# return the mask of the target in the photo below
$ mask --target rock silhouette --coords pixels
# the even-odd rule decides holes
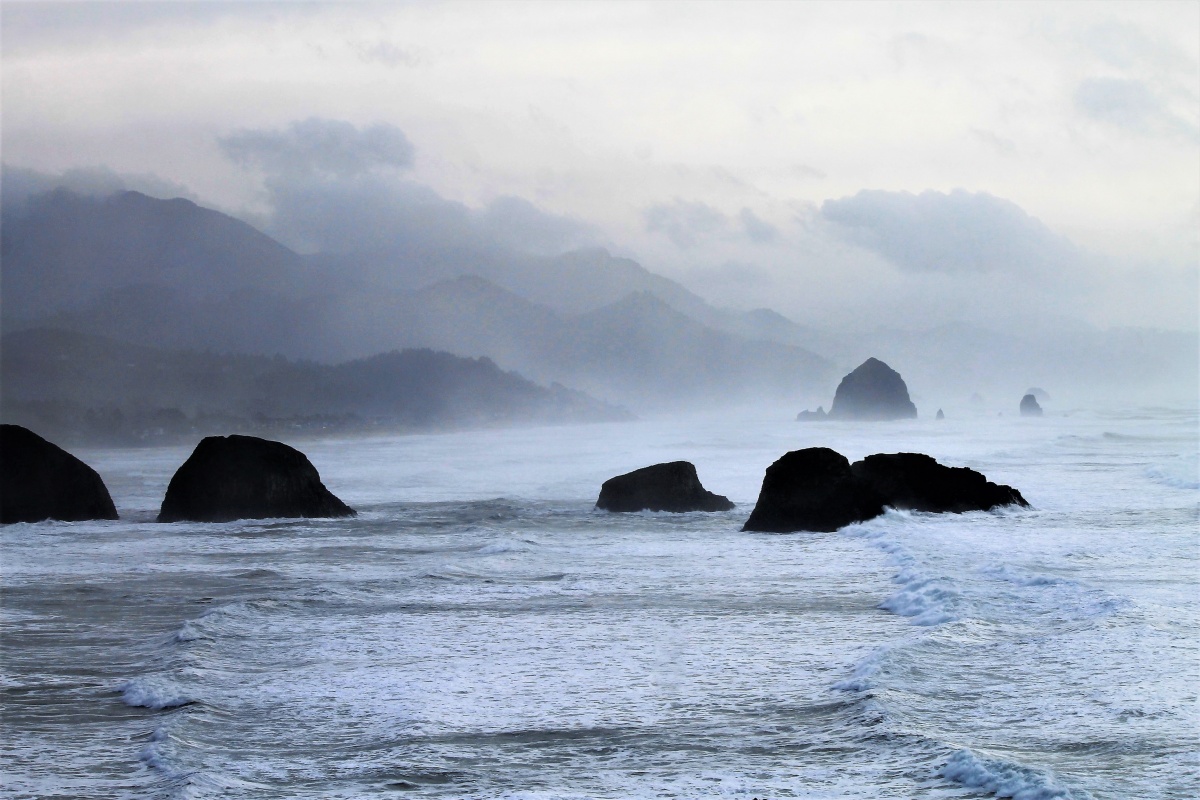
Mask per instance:
[[[866,484],[882,498],[884,504],[893,508],[932,512],[947,512],[986,511],[1004,505],[1028,506],[1027,502],[1015,488],[990,482],[980,472],[964,467],[950,467],[941,464],[928,455],[916,453],[873,454],[853,464],[851,469],[857,479]]]
[[[0,424],[0,523],[33,522],[45,520],[77,521],[101,519],[116,520],[118,516],[110,495],[103,481],[95,470],[71,454],[27,429],[18,425]]]
[[[935,420],[944,420],[945,416],[943,410],[939,408],[936,414]]]
[[[249,436],[233,435],[225,437],[205,437],[172,477],[158,517],[159,522],[189,521],[220,522],[241,519],[353,516],[357,513],[331,493],[321,482],[318,472],[304,454],[285,444]]]
[[[846,457],[829,448],[807,448],[787,453],[767,468],[758,500],[742,530],[767,532],[818,531],[832,531],[849,524],[877,516],[883,512],[883,504],[880,498],[856,478]]]
[[[851,465],[844,456],[828,448],[808,448],[787,453],[767,469],[758,501],[742,530],[763,532],[830,531],[883,514],[884,507],[934,512],[956,512],[991,509],[1005,505],[1028,505],[1019,492],[1011,487],[990,482],[981,474],[968,468],[944,466],[925,454],[907,453],[873,455]]]
[[[799,421],[824,420],[828,416],[823,407],[820,405],[816,411],[806,410],[799,412],[796,419]]]
[[[1039,417],[1043,415],[1043,410],[1039,404],[1034,394],[1026,394],[1022,399],[1020,405],[1020,412],[1021,416],[1035,416]]]
[[[677,512],[702,511],[709,512],[731,510],[735,505],[726,498],[705,490],[700,482],[694,465],[683,460],[649,466],[606,480],[603,485],[595,507],[616,512],[633,512],[643,510]]]
[[[830,419],[872,420],[876,421],[917,418],[917,411],[909,396],[907,387],[900,374],[881,361],[872,357],[844,377],[837,388],[832,406],[828,415]]]

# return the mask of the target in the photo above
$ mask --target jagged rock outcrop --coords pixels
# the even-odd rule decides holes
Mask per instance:
[[[1005,505],[1028,505],[1019,492],[1011,487],[990,482],[981,474],[968,468],[944,466],[925,454],[907,453],[873,455],[851,465],[844,456],[827,448],[808,448],[787,453],[767,469],[758,501],[742,530],[767,532],[830,531],[883,514],[884,507],[934,512],[960,512],[991,509]]]
[[[877,516],[883,512],[883,502],[856,478],[846,457],[831,449],[818,447],[789,452],[767,468],[758,500],[742,530],[767,532],[832,531],[849,524]]]
[[[816,411],[806,410],[800,412],[797,416],[797,421],[804,421],[823,420],[827,418],[827,414],[822,406],[819,406]]]
[[[844,377],[838,387],[828,416],[832,419],[863,420],[892,420],[917,418],[917,411],[909,396],[907,387],[900,374],[881,361],[872,357]]]
[[[1032,416],[1039,417],[1043,415],[1043,411],[1034,394],[1025,394],[1020,403],[1020,416]]]
[[[108,489],[97,472],[73,455],[25,428],[17,425],[3,424],[0,428],[0,523],[35,522],[46,520],[76,521],[119,519]]]
[[[945,420],[945,416],[943,410],[939,408],[936,414],[935,420]]]
[[[158,517],[159,522],[189,521],[220,522],[241,519],[354,516],[356,512],[331,493],[323,484],[317,471],[304,454],[285,444],[250,436],[233,435],[225,437],[205,437],[172,477]]]
[[[731,510],[735,505],[725,497],[706,491],[700,482],[694,465],[684,460],[648,466],[610,479],[603,483],[596,507],[605,510],[617,512],[633,512],[643,510],[677,512],[702,511],[709,512]]]
[[[964,467],[951,467],[941,464],[928,455],[916,453],[873,454],[853,464],[851,470],[856,478],[877,494],[886,506],[917,511],[962,513],[968,511],[986,511],[1004,505],[1028,506],[1027,502],[1016,489],[988,481],[980,472]]]

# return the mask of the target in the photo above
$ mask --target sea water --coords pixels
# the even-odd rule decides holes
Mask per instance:
[[[106,478],[121,522],[18,524],[0,529],[2,567],[3,793],[13,798],[913,798],[1192,798],[1200,796],[1200,549],[1196,411],[1153,409],[1136,413],[964,418],[875,424],[795,423],[783,412],[732,412],[673,420],[300,442],[330,489],[361,512],[356,519],[157,524],[153,521],[167,483],[191,448],[79,451]],[[919,451],[1020,488],[1032,507],[963,515],[895,512],[833,533],[742,533],[766,467],[789,449],[832,446],[853,460],[875,452]],[[612,514],[593,509],[600,484],[610,476],[676,458],[694,462],[706,487],[737,502],[736,510],[714,514]]]

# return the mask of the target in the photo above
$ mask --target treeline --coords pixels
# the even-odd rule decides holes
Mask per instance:
[[[338,433],[419,431],[523,423],[614,420],[630,418],[628,412],[559,385],[540,386],[516,374],[503,371],[487,358],[471,359],[425,349],[397,351],[336,365],[269,357],[152,348],[67,331],[42,329],[10,333],[0,340],[0,415],[3,419],[67,441],[115,444],[153,444],[219,433]]]

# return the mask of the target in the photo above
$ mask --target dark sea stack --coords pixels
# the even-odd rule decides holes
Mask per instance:
[[[829,417],[835,419],[880,421],[917,418],[917,410],[909,396],[907,387],[900,374],[878,359],[870,358],[843,378],[836,391]]]
[[[1020,403],[1020,416],[1026,416],[1039,417],[1043,415],[1043,411],[1034,394],[1025,394]]]
[[[244,435],[233,435],[225,437],[207,437],[200,442],[192,454],[172,477],[158,517],[159,522],[191,521],[222,522],[241,519],[342,517],[355,516],[355,512],[325,488],[316,469],[302,452],[282,443]]]
[[[852,523],[870,519],[883,513],[883,501],[856,478],[847,459],[829,448],[808,448],[787,453],[767,468],[757,504],[741,530],[779,533],[801,531],[829,532]]]
[[[731,510],[736,506],[726,498],[705,490],[700,482],[694,465],[684,460],[649,466],[605,481],[596,504],[596,508],[616,512],[656,511],[679,512],[705,511],[710,512]]]
[[[1020,492],[1009,486],[989,482],[982,474],[968,468],[944,466],[928,455],[913,453],[875,454],[851,465],[844,456],[827,448],[811,448],[787,453],[767,469],[758,501],[742,530],[767,532],[830,531],[879,516],[886,507],[931,512],[987,511],[1005,505],[1028,506]]]
[[[819,406],[816,411],[806,410],[800,412],[797,416],[797,421],[814,421],[825,420],[828,416],[822,406]]]
[[[0,428],[0,523],[35,522],[46,520],[74,521],[119,519],[107,487],[96,471],[71,454],[27,429],[18,425],[2,424]]]
[[[939,408],[936,414],[935,419],[939,421],[944,420],[945,416],[943,410]]]
[[[987,511],[1005,505],[1028,506],[1018,489],[988,481],[980,472],[964,467],[950,467],[941,464],[928,455],[916,453],[873,454],[850,466],[854,477],[882,499],[884,504],[893,508],[931,512],[946,512]]]

